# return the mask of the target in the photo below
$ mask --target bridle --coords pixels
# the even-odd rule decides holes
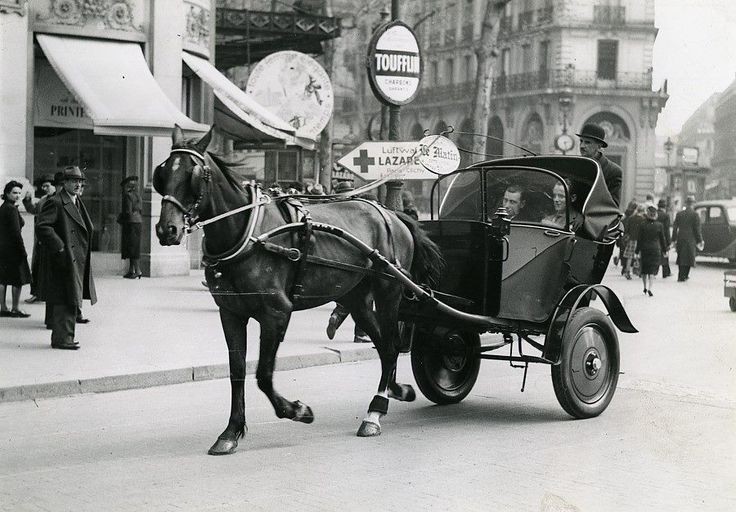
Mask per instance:
[[[205,196],[209,199],[211,183],[211,172],[210,167],[206,164],[204,155],[191,149],[183,148],[175,148],[171,150],[171,154],[178,153],[186,153],[193,157],[195,165],[192,171],[191,187],[195,190],[197,190],[198,196],[194,203],[189,208],[185,208],[183,204],[174,196],[167,194],[162,197],[162,203],[168,202],[175,206],[183,214],[188,233],[193,231],[199,217],[205,204]]]

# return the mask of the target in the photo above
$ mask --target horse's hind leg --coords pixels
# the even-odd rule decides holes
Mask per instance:
[[[247,429],[245,417],[245,387],[247,332],[247,321],[221,308],[220,313],[221,322],[228,347],[231,390],[231,410],[228,425],[209,450],[209,455],[226,455],[234,452],[238,445],[238,440],[244,436]]]
[[[259,359],[256,376],[259,389],[266,395],[274,408],[277,417],[286,418],[305,423],[313,423],[314,417],[311,408],[299,401],[291,402],[275,391],[273,384],[273,376],[277,351],[287,329],[291,313],[289,308],[269,308],[269,312],[265,313],[259,320],[261,331]]]

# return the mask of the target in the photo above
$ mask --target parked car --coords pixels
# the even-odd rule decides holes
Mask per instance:
[[[700,216],[704,248],[698,255],[727,258],[732,263],[736,263],[736,200],[731,200],[714,200],[702,201],[695,204],[694,209]]]

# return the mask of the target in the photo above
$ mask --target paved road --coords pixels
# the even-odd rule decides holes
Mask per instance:
[[[278,420],[251,378],[247,382],[249,433],[238,454],[217,459],[204,454],[226,423],[229,384],[221,380],[104,394],[0,404],[0,510],[147,511],[190,510],[384,510],[419,511],[436,510],[609,511],[736,510],[736,411],[733,368],[736,357],[733,335],[736,317],[721,294],[723,266],[699,265],[688,283],[658,280],[653,299],[642,296],[639,282],[620,279],[613,272],[606,281],[620,294],[641,334],[621,337],[622,373],[612,405],[600,418],[572,422],[556,402],[546,366],[532,367],[524,394],[520,393],[521,373],[500,362],[484,362],[478,384],[464,403],[437,408],[421,396],[412,404],[392,403],[381,438],[361,439],[354,436],[378,380],[377,360],[277,373],[276,385],[286,396],[312,405],[318,419],[311,426]],[[401,358],[400,379],[413,383],[407,358]]]

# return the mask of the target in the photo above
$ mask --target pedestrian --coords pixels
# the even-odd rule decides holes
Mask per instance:
[[[28,318],[30,315],[19,308],[19,304],[22,286],[31,282],[31,274],[21,232],[24,222],[18,210],[17,205],[21,198],[23,184],[12,179],[4,186],[0,208],[0,299],[0,317]],[[8,309],[6,301],[6,291],[8,286],[12,287],[11,296],[11,309]]]
[[[672,242],[675,246],[677,251],[678,278],[678,282],[683,282],[689,279],[690,268],[695,266],[696,249],[703,249],[703,242],[700,219],[699,215],[692,209],[696,199],[692,196],[687,196],[685,209],[678,212],[673,223]]]
[[[79,348],[79,344],[75,339],[76,317],[84,299],[88,299],[93,305],[96,301],[94,282],[91,272],[91,240],[93,225],[83,202],[79,196],[83,184],[86,179],[79,167],[72,166],[64,169],[62,178],[63,182],[61,189],[44,204],[36,222],[36,233],[45,251],[42,261],[45,278],[45,299],[52,308],[52,323],[51,346],[58,349],[75,350]]]
[[[123,277],[129,279],[138,279],[143,275],[140,266],[140,250],[142,227],[142,214],[141,199],[138,187],[139,180],[138,176],[132,175],[124,178],[120,183],[122,190],[122,210],[118,218],[118,222],[121,226],[121,259],[129,259],[129,266],[128,271]]]
[[[27,212],[35,216],[39,213],[43,204],[48,198],[56,192],[54,176],[51,174],[43,174],[35,183],[38,191],[42,194],[38,202],[33,203],[32,196],[30,190],[23,199],[23,205]],[[26,303],[31,304],[38,301],[38,278],[40,266],[40,258],[42,251],[34,231],[34,242],[32,251],[31,266],[31,278],[30,289],[31,297],[25,300]]]
[[[654,276],[658,273],[660,264],[667,251],[667,247],[663,226],[657,219],[658,214],[657,209],[654,205],[649,205],[646,210],[645,222],[641,225],[637,241],[636,251],[640,256],[640,272],[644,287],[643,293],[649,296],[653,296],[652,288]]]
[[[634,213],[628,217],[624,219],[623,223],[624,227],[624,242],[625,246],[623,256],[625,260],[624,273],[624,277],[629,280],[632,279],[631,275],[636,263],[635,260],[637,251],[636,250],[640,229],[644,222],[645,206],[643,205],[637,205]]]
[[[604,156],[601,150],[609,145],[604,140],[605,136],[605,132],[603,128],[595,124],[585,124],[580,133],[576,134],[580,139],[580,155],[594,159],[599,163],[607,188],[616,205],[620,205],[623,172],[621,167]]]
[[[669,263],[669,249],[671,242],[671,235],[670,226],[671,224],[670,217],[666,210],[666,202],[663,198],[658,201],[658,213],[657,220],[662,224],[664,233],[667,250],[662,260],[662,277],[666,278],[671,275],[671,271]]]

